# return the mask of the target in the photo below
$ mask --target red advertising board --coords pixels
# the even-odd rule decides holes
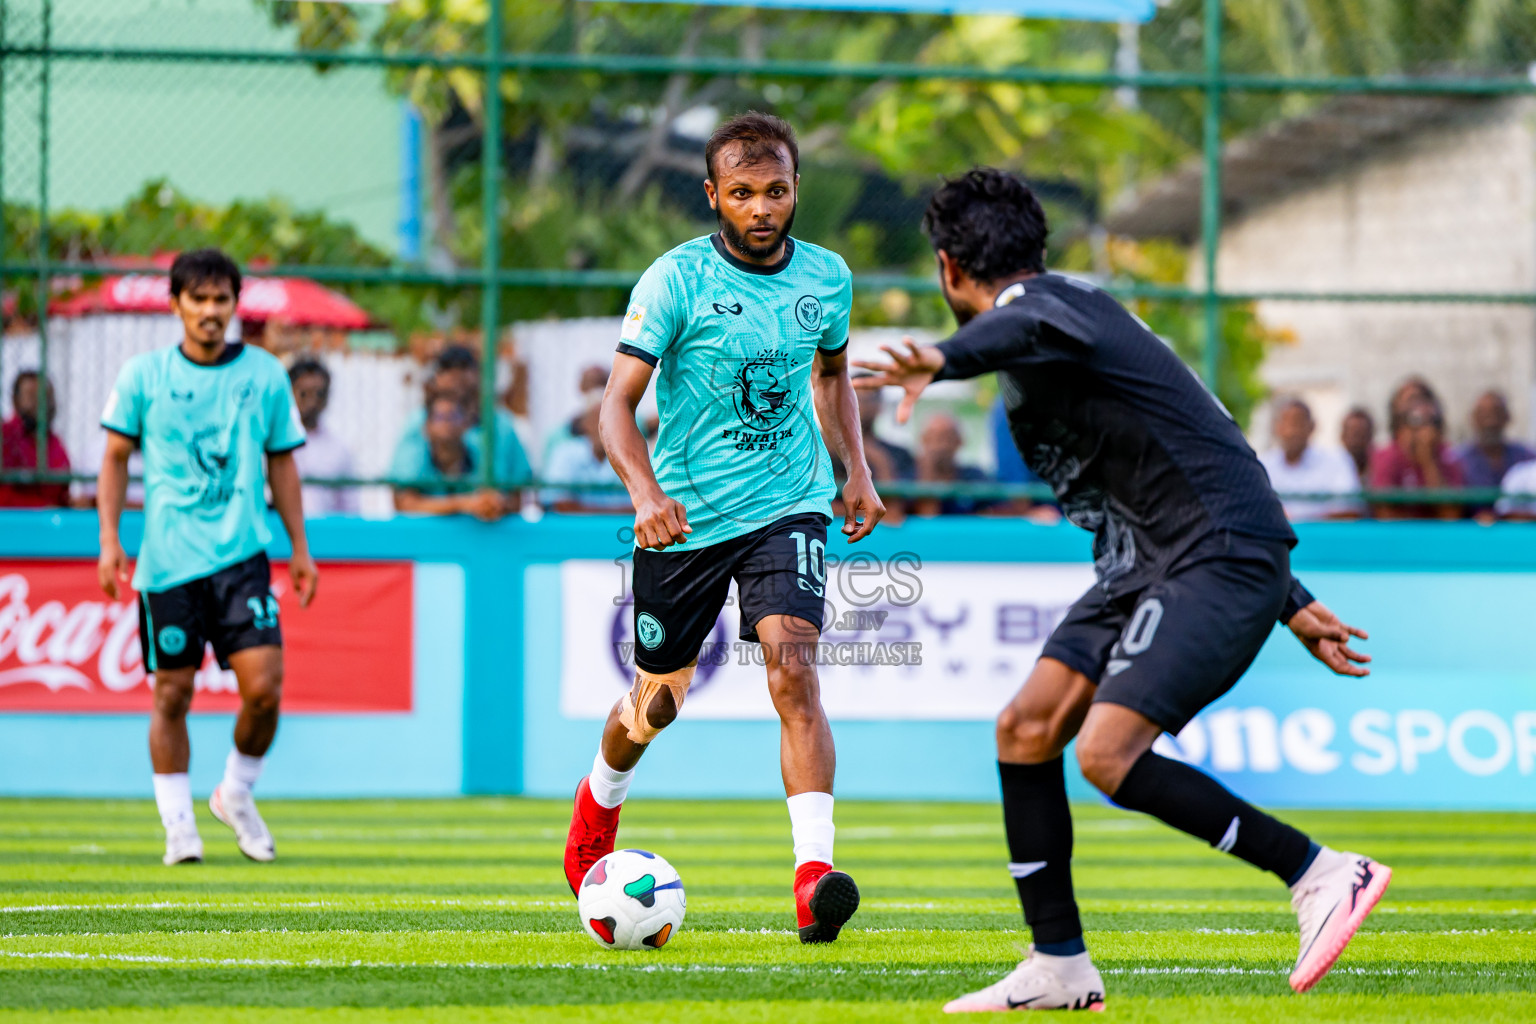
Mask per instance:
[[[0,560],[0,711],[95,712],[147,712],[152,701],[138,640],[137,594],[115,602],[98,589],[94,560]],[[272,591],[279,603],[285,650],[284,712],[292,713],[404,712],[412,708],[413,572],[409,562],[322,563],[318,596],[308,609],[300,609],[284,563],[273,563]],[[219,669],[209,649],[197,677],[193,712],[226,712],[239,709],[239,697],[233,674]]]

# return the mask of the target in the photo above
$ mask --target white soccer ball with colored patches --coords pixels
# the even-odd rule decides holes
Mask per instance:
[[[604,948],[630,950],[659,949],[675,936],[683,922],[686,910],[686,899],[680,876],[665,859],[649,851],[626,849],[610,853],[595,863],[584,877],[578,893],[578,910],[583,929]]]

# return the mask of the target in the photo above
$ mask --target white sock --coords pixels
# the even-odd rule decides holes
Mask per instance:
[[[156,802],[164,827],[169,829],[195,822],[188,773],[176,773],[152,774]]]
[[[221,785],[225,789],[248,795],[259,778],[264,764],[264,757],[246,755],[232,748],[226,761],[226,769]]]
[[[830,793],[808,792],[788,797],[787,802],[791,823],[795,862],[797,869],[803,863],[815,861],[832,865],[835,828],[833,821],[834,798]]]
[[[600,806],[610,809],[620,806],[624,802],[635,770],[619,771],[609,767],[600,750],[595,758],[592,771],[589,777],[589,787],[594,799]]]

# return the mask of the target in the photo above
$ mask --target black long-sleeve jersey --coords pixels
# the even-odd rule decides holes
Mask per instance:
[[[964,379],[996,371],[1012,436],[1028,467],[1052,487],[1068,520],[1094,533],[1094,559],[1101,585],[1113,595],[1140,589],[1204,547],[1201,543],[1223,533],[1293,545],[1297,542],[1266,473],[1233,419],[1188,367],[1143,322],[1098,288],[1057,274],[1043,274],[1004,289],[995,308],[977,316],[939,346],[946,360],[936,379]]]

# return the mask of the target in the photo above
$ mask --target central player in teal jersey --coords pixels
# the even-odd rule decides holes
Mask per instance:
[[[846,264],[834,252],[790,238],[799,185],[797,144],[791,126],[775,116],[748,112],[720,126],[706,143],[706,194],[718,217],[719,233],[687,242],[656,260],[634,289],[601,411],[601,437],[635,507],[634,581],[635,684],[608,717],[592,772],[579,783],[565,855],[567,882],[577,892],[592,865],[614,847],[619,815],[635,766],[649,743],[676,718],[694,674],[701,648],[724,605],[732,578],[738,585],[741,639],[762,644],[770,694],[781,721],[781,763],[794,845],[797,921],[802,942],[831,942],[858,906],[858,888],[846,873],[832,870],[834,742],[819,696],[815,652],[823,621],[826,539],[835,487],[823,432],[849,470],[843,531],[851,544],[870,534],[884,513],[864,457],[858,411],[845,360],[852,285]],[[635,410],[654,372],[661,428],[653,457],[635,423]]]
[[[240,269],[224,253],[208,249],[180,254],[170,270],[171,307],[184,326],[181,344],[133,356],[123,367],[101,417],[109,436],[98,485],[101,537],[98,582],[115,600],[129,561],[118,536],[130,455],[136,446],[144,451],[144,533],[132,582],[138,592],[141,653],[154,687],[149,739],[156,800],[167,834],[166,865],[202,860],[203,848],[195,822],[188,778],[190,750],[186,719],[206,645],[211,645],[220,664],[235,673],[242,702],[223,779],[209,799],[214,816],[234,830],[240,851],[255,861],[275,859],[272,837],[251,796],[277,726],[283,667],[278,601],[271,591],[265,492],[267,483],[293,546],[289,573],[301,605],[310,604],[319,574],[308,552],[301,509],[300,481],[292,453],[306,441],[286,373],[278,359],[258,348],[224,340],[241,289]]]

